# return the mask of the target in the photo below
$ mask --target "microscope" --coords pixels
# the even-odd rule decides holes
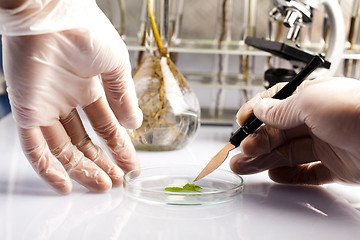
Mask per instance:
[[[313,10],[316,6],[313,4],[318,1],[310,1],[302,0],[298,1],[292,0],[286,1],[288,0],[273,0],[273,4],[276,6],[269,12],[270,18],[276,21],[282,21],[284,26],[288,28],[289,30],[287,35],[287,39],[291,41],[296,43],[296,41],[299,35],[301,28],[312,23],[313,13],[312,15]]]
[[[273,0],[274,7],[269,14],[270,19],[281,22],[288,30],[284,43],[249,37],[245,39],[245,43],[256,48],[269,52],[273,55],[289,60],[294,68],[301,68],[305,66],[315,54],[320,53],[313,53],[301,48],[297,41],[302,28],[312,24],[313,20],[313,11],[317,10],[323,5],[327,14],[330,31],[328,46],[325,55],[326,62],[308,78],[312,79],[318,76],[334,76],[341,62],[341,58],[345,45],[345,40],[344,21],[340,6],[337,1],[333,0]],[[267,89],[278,82],[291,80],[297,73],[292,69],[274,68],[269,68],[264,75],[265,80],[264,84]]]

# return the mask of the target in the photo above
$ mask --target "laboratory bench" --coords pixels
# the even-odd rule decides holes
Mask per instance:
[[[324,239],[329,240],[360,239],[360,187],[331,184],[320,186],[293,186],[274,183],[268,177],[266,172],[252,175],[244,176],[244,191],[229,202],[206,205],[182,206],[146,202],[130,197],[122,187],[111,189],[108,193],[100,194],[88,192],[85,188],[74,182],[74,188],[71,194],[64,196],[56,194],[33,170],[22,153],[13,117],[9,114],[0,120],[0,239],[8,240],[19,239],[132,239],[160,240],[165,239],[177,240],[192,239],[220,240],[243,239],[302,239]],[[203,165],[227,143],[232,128],[228,126],[210,126],[202,125],[194,141],[182,150],[163,152],[150,152],[138,151],[138,157],[142,166],[171,165],[180,163],[197,164]],[[230,154],[229,158],[221,165],[222,169],[229,170],[229,159],[241,150],[235,149]],[[96,137],[90,133],[96,143]]]

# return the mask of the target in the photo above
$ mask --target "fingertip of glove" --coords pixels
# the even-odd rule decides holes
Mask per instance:
[[[236,161],[233,157],[230,161],[229,165],[231,170],[236,173],[237,173],[236,162]]]
[[[104,193],[108,191],[112,188],[112,181],[109,176],[105,175],[107,176],[98,177],[96,180],[96,184],[91,186],[87,186],[90,191],[97,193]]]
[[[242,166],[239,160],[235,155],[232,159],[231,157],[230,164],[230,168],[233,172],[238,174],[242,174],[242,169],[241,165]]]
[[[135,129],[139,128],[142,124],[143,120],[143,113],[139,107],[136,111],[136,115],[135,119],[136,119],[134,122],[134,129]]]
[[[143,120],[143,114],[140,108],[137,108],[134,112],[134,113],[130,115],[120,123],[126,128],[131,129],[135,129],[139,128],[142,124]]]
[[[110,172],[108,173],[110,178],[111,178],[112,184],[112,186],[117,187],[122,186],[123,182],[123,179],[124,173],[120,168],[116,166],[117,167],[112,168]]]
[[[64,182],[62,183],[52,184],[52,186],[55,190],[58,193],[62,195],[67,195],[71,193],[72,191],[72,183],[70,182]]]

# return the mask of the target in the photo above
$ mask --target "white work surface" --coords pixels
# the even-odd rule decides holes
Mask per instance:
[[[10,115],[0,120],[0,240],[37,239],[144,239],[148,240],[157,239],[183,240],[200,239],[213,240],[250,239],[324,239],[329,240],[360,239],[360,187],[355,187],[333,184],[320,187],[280,185],[272,182],[265,173],[245,177],[245,191],[231,202],[206,206],[177,206],[150,204],[129,198],[124,192],[123,188],[115,188],[104,194],[89,193],[85,188],[74,182],[74,192],[64,197],[57,194],[37,176],[22,153],[12,117]],[[167,152],[137,152],[142,166],[178,163],[189,163],[204,164],[227,143],[231,127],[219,127],[201,126],[199,133],[193,143],[183,150]],[[227,169],[229,158],[221,167]],[[234,150],[230,156],[236,154],[238,150]]]

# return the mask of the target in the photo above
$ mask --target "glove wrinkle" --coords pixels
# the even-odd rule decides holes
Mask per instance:
[[[90,190],[97,192],[105,192],[113,186],[118,186],[122,184],[123,171],[130,171],[139,165],[135,150],[124,128],[138,128],[142,121],[142,113],[139,107],[132,78],[128,51],[123,41],[111,23],[98,7],[95,0],[25,0],[24,4],[14,9],[0,9],[0,32],[2,36],[4,73],[13,116],[18,127],[24,153],[36,172],[57,191],[63,194],[71,193],[72,185],[70,177]],[[75,108],[83,107],[93,127],[108,145],[113,161],[97,146],[91,141]]]
[[[231,170],[241,174],[251,174],[269,169],[269,176],[275,181],[284,183],[313,184],[323,184],[335,181],[345,183],[360,184],[360,127],[359,120],[360,84],[358,80],[339,77],[335,78],[317,79],[304,82],[293,95],[283,100],[269,98],[281,88],[280,84],[261,93],[242,106],[237,115],[240,123],[253,112],[259,119],[265,123],[256,133],[247,137],[241,144],[243,152],[234,156],[230,162]]]

